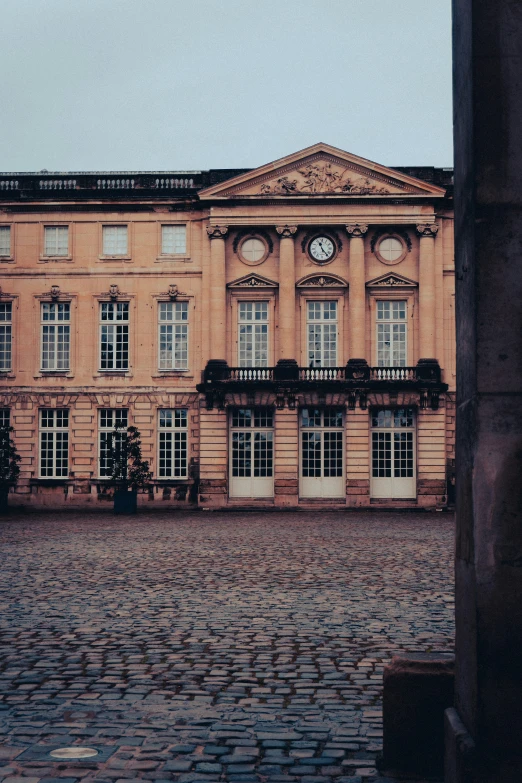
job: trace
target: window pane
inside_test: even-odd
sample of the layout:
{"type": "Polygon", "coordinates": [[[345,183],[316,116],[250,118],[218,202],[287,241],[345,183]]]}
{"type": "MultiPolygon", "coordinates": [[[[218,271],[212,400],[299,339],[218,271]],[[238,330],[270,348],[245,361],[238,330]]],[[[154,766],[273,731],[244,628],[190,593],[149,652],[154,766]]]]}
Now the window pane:
{"type": "Polygon", "coordinates": [[[9,427],[10,425],[10,409],[8,408],[0,408],[0,427],[9,427]]]}
{"type": "Polygon", "coordinates": [[[182,254],[186,253],[186,225],[162,225],[162,248],[161,252],[164,254],[182,254]]]}
{"type": "Polygon", "coordinates": [[[103,226],[102,232],[103,234],[103,255],[127,255],[127,226],[103,226]]]}
{"type": "Polygon", "coordinates": [[[7,370],[11,369],[11,356],[12,336],[11,325],[1,324],[0,322],[0,370],[7,370]]]}
{"type": "Polygon", "coordinates": [[[64,256],[68,255],[68,226],[48,226],[44,228],[44,254],[48,256],[64,256]]]}
{"type": "Polygon", "coordinates": [[[11,256],[11,226],[0,226],[0,256],[11,256]]]}

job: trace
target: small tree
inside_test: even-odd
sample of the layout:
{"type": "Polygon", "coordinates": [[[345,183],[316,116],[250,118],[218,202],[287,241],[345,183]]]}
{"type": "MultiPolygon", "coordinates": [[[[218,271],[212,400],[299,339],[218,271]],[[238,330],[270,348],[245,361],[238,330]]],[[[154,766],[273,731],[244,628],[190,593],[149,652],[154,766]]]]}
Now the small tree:
{"type": "MultiPolygon", "coordinates": [[[[152,474],[149,469],[149,462],[142,459],[140,432],[137,428],[132,426],[125,429],[117,424],[111,436],[109,457],[111,466],[110,482],[116,487],[115,498],[115,510],[118,510],[118,502],[122,500],[121,496],[130,492],[136,494],[138,490],[147,488],[152,478],[152,474]]],[[[128,512],[131,508],[127,505],[124,509],[128,512]]]]}
{"type": "Polygon", "coordinates": [[[20,469],[19,465],[21,458],[17,451],[16,447],[11,435],[14,431],[13,427],[5,425],[0,427],[0,513],[7,509],[9,488],[16,485],[19,477],[20,469]]]}

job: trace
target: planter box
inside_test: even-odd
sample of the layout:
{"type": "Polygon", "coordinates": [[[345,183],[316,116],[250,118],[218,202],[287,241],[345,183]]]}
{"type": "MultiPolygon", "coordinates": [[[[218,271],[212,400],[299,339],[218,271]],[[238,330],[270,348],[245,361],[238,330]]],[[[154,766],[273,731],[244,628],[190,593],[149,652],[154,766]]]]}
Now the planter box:
{"type": "Polygon", "coordinates": [[[132,490],[116,490],[114,493],[114,513],[120,515],[135,514],[137,510],[137,492],[132,490]]]}

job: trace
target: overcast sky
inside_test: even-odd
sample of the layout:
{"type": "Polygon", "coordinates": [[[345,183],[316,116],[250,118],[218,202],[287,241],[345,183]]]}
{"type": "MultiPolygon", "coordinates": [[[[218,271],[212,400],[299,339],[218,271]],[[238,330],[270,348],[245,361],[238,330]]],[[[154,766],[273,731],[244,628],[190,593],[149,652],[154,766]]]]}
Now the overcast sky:
{"type": "Polygon", "coordinates": [[[451,0],[158,0],[2,0],[2,45],[0,49],[0,171],[129,170],[192,170],[257,166],[321,141],[387,165],[452,165],[451,110],[451,0]]]}

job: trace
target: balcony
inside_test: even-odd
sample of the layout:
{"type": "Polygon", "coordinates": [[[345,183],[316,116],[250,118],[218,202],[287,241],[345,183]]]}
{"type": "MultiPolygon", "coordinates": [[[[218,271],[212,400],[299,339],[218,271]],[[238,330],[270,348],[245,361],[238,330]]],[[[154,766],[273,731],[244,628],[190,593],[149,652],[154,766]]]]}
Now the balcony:
{"type": "Polygon", "coordinates": [[[441,371],[437,361],[430,359],[421,359],[415,367],[370,367],[364,360],[352,359],[343,367],[299,367],[295,361],[282,360],[274,367],[230,367],[223,361],[210,361],[204,371],[202,381],[196,388],[207,395],[207,404],[212,406],[215,398],[219,401],[228,392],[252,392],[256,390],[271,391],[277,396],[285,395],[295,397],[299,392],[346,393],[350,402],[357,395],[360,401],[370,392],[381,391],[395,392],[408,390],[419,390],[421,397],[421,405],[426,408],[428,404],[435,410],[438,406],[439,394],[448,388],[441,380],[441,371]]]}

